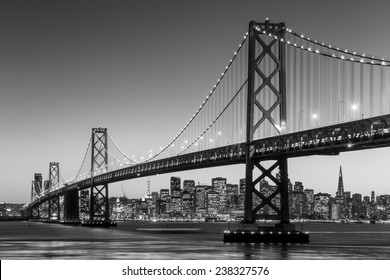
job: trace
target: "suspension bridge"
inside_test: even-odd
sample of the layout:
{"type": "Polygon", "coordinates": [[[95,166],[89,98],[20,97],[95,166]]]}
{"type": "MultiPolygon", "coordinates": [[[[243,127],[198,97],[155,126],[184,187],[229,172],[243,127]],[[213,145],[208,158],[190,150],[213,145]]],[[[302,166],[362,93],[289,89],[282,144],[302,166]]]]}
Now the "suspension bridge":
{"type": "Polygon", "coordinates": [[[326,43],[287,28],[284,23],[270,23],[268,19],[264,23],[252,22],[237,49],[222,71],[215,84],[191,117],[170,141],[149,152],[149,157],[127,156],[118,146],[105,128],[93,128],[90,140],[77,174],[68,180],[64,178],[57,162],[50,162],[48,178],[42,184],[42,178],[34,177],[31,188],[31,201],[25,205],[25,210],[30,219],[40,219],[43,215],[49,220],[80,221],[79,208],[79,191],[89,190],[89,218],[83,223],[112,225],[109,219],[108,192],[110,183],[159,174],[195,169],[236,164],[245,164],[245,198],[244,219],[240,225],[240,231],[225,232],[225,242],[260,242],[269,239],[262,239],[255,234],[265,231],[257,226],[256,220],[265,218],[262,209],[267,206],[273,209],[276,214],[271,218],[281,221],[274,227],[281,235],[280,240],[291,240],[287,235],[293,232],[304,236],[296,242],[308,242],[308,235],[295,230],[289,221],[288,192],[288,158],[315,155],[336,155],[342,152],[390,146],[390,85],[389,72],[390,60],[326,43]],[[268,178],[277,186],[276,191],[267,196],[260,192],[259,181],[268,178]]]}

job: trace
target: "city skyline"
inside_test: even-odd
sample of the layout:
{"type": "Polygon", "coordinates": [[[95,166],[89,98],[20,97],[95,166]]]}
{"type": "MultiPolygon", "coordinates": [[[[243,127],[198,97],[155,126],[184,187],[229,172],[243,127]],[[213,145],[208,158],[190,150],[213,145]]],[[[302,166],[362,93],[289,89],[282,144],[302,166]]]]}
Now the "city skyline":
{"type": "MultiPolygon", "coordinates": [[[[57,160],[66,179],[74,176],[80,163],[93,127],[106,127],[123,151],[128,155],[147,156],[149,150],[155,150],[169,141],[189,119],[204,99],[242,39],[251,20],[262,21],[268,16],[272,22],[284,21],[288,27],[327,42],[380,56],[389,57],[390,32],[387,28],[387,12],[390,5],[387,1],[376,1],[376,6],[361,1],[351,14],[349,1],[328,1],[326,5],[319,5],[314,1],[299,1],[299,5],[286,0],[276,3],[264,3],[257,1],[219,1],[163,1],[146,1],[133,3],[94,1],[93,7],[86,1],[68,1],[59,5],[48,1],[19,1],[0,2],[0,34],[4,39],[0,61],[0,124],[3,135],[1,142],[5,157],[1,164],[0,201],[23,203],[28,201],[34,173],[41,173],[46,180],[50,162],[57,160]],[[324,15],[332,11],[332,22],[324,15]],[[312,13],[303,15],[303,9],[311,9],[312,13]]],[[[389,183],[383,177],[388,171],[386,167],[390,152],[389,147],[380,149],[346,153],[338,156],[317,156],[289,159],[289,176],[292,181],[302,181],[307,187],[329,193],[335,193],[339,165],[343,166],[345,188],[353,193],[369,194],[373,189],[378,193],[388,193],[389,183]]],[[[197,177],[201,183],[219,175],[235,183],[245,175],[244,165],[197,170],[150,177],[152,189],[165,184],[167,177],[178,176],[183,180],[197,177]]],[[[112,184],[109,195],[122,194],[121,183],[129,196],[136,196],[146,191],[146,178],[112,184]]]]}
{"type": "MultiPolygon", "coordinates": [[[[211,178],[208,182],[203,181],[199,181],[194,178],[175,176],[166,175],[168,176],[178,178],[181,180],[181,186],[180,190],[183,191],[184,189],[184,181],[189,180],[193,180],[195,183],[195,187],[199,185],[203,186],[205,185],[212,186],[212,180],[216,178],[221,178],[226,179],[226,184],[235,185],[239,186],[240,180],[236,181],[232,181],[227,178],[229,177],[221,176],[215,176],[211,178]]],[[[313,188],[305,184],[305,182],[300,180],[293,180],[289,178],[291,184],[293,185],[298,182],[298,183],[302,183],[303,189],[313,189],[315,193],[327,193],[333,196],[337,196],[339,180],[340,178],[338,172],[337,177],[337,183],[334,189],[329,192],[319,189],[313,188]]],[[[377,195],[386,195],[389,193],[380,193],[375,190],[375,188],[369,190],[365,193],[354,192],[353,189],[347,187],[345,190],[345,185],[343,182],[343,190],[345,192],[350,192],[352,196],[352,194],[358,193],[362,195],[362,198],[366,196],[370,197],[373,191],[377,195]]],[[[163,189],[170,189],[170,182],[168,181],[165,183],[167,184],[160,187],[150,184],[150,192],[159,192],[163,189]]],[[[145,180],[145,193],[140,197],[127,197],[136,199],[146,197],[147,193],[147,182],[150,177],[146,177],[138,180],[145,180]]],[[[110,193],[110,197],[116,197],[127,196],[125,192],[125,195],[122,190],[122,193],[116,192],[116,195],[110,193]]],[[[269,183],[273,182],[265,179],[269,183]]],[[[344,174],[343,177],[343,181],[345,181],[344,174]]],[[[171,196],[171,189],[169,194],[171,196]]],[[[339,168],[343,168],[340,165],[339,168]]]]}

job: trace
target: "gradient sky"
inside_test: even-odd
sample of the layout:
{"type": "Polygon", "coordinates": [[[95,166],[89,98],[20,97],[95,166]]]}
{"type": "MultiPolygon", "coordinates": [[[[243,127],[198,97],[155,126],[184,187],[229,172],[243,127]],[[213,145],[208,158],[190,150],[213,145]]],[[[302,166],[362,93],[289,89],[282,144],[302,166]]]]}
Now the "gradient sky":
{"type": "MultiPolygon", "coordinates": [[[[82,160],[93,127],[106,127],[116,142],[126,154],[147,155],[149,149],[166,145],[190,118],[205,98],[241,41],[251,20],[262,21],[268,16],[272,22],[284,21],[288,27],[316,39],[338,46],[383,57],[390,57],[390,24],[388,14],[390,4],[389,0],[377,1],[324,1],[306,0],[288,1],[219,0],[175,1],[171,0],[107,1],[69,1],[1,0],[0,5],[0,124],[1,131],[0,201],[19,203],[27,202],[30,196],[31,181],[35,172],[40,172],[47,178],[50,161],[58,161],[65,178],[74,177],[82,160]]],[[[302,181],[305,187],[332,194],[336,193],[339,165],[343,166],[345,189],[367,195],[373,190],[378,194],[390,193],[388,177],[390,148],[347,153],[332,157],[309,157],[289,160],[289,176],[292,181],[302,181]]],[[[238,179],[244,177],[244,166],[234,166],[156,176],[151,178],[152,191],[169,187],[169,177],[174,175],[204,183],[211,183],[211,177],[226,176],[229,183],[238,183],[238,179]]],[[[146,177],[122,183],[128,197],[141,197],[146,191],[146,177]]],[[[110,189],[110,196],[123,194],[119,183],[110,189]]]]}

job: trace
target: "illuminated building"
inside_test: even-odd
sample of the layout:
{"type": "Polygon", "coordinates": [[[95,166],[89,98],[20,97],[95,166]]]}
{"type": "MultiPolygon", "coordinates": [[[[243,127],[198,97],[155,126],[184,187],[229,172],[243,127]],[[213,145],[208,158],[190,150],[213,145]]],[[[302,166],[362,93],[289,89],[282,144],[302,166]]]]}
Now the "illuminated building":
{"type": "Polygon", "coordinates": [[[171,195],[172,196],[180,196],[181,188],[181,181],[180,177],[171,177],[170,185],[171,195]]]}

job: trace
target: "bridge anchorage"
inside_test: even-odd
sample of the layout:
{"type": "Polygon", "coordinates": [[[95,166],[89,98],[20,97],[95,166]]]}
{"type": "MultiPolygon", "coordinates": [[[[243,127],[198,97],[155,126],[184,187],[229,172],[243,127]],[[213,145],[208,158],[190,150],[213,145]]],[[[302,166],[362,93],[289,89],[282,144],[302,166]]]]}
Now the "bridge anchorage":
{"type": "Polygon", "coordinates": [[[289,218],[288,179],[288,172],[287,157],[278,155],[269,159],[274,162],[268,169],[263,166],[263,160],[255,157],[254,137],[257,130],[268,123],[280,135],[286,123],[286,78],[285,45],[279,40],[285,36],[285,23],[270,23],[268,19],[263,23],[250,22],[248,36],[248,81],[247,92],[246,149],[245,153],[246,157],[244,219],[235,229],[224,232],[224,242],[263,243],[309,243],[309,234],[296,230],[295,225],[290,223],[289,218]],[[258,213],[266,207],[271,208],[276,214],[272,219],[281,221],[274,226],[262,226],[256,223],[256,219],[271,218],[258,213]],[[266,177],[275,183],[277,188],[267,197],[255,188],[266,177]],[[267,109],[266,104],[261,103],[260,95],[272,95],[273,104],[267,109]],[[264,65],[270,62],[266,60],[271,59],[275,65],[275,69],[270,73],[264,65]],[[264,32],[276,37],[269,41],[264,40],[264,32]],[[279,167],[279,172],[276,177],[270,173],[279,167]],[[278,195],[280,207],[276,206],[274,200],[278,195]],[[271,91],[266,91],[267,87],[271,91]],[[255,204],[260,201],[259,205],[255,204]]]}

